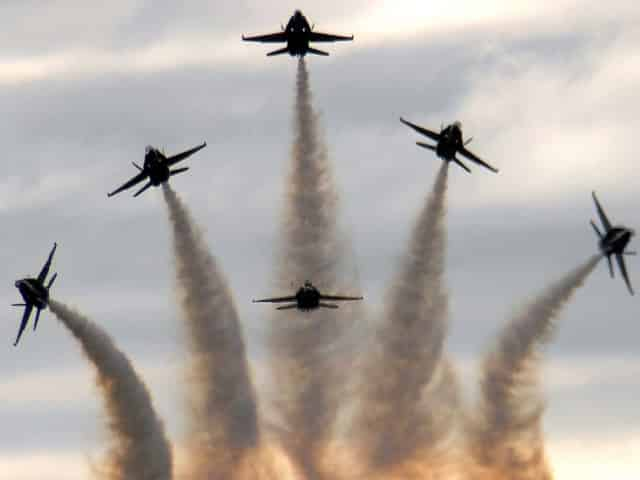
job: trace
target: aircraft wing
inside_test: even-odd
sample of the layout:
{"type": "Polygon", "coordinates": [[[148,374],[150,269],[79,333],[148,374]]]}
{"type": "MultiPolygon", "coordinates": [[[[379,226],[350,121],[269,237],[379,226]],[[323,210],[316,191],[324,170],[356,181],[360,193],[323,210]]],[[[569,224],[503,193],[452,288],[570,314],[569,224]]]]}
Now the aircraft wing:
{"type": "Polygon", "coordinates": [[[468,159],[478,164],[483,166],[488,169],[494,172],[494,173],[498,173],[498,169],[490,165],[482,160],[464,147],[462,147],[459,151],[459,153],[468,159]]]}
{"type": "Polygon", "coordinates": [[[25,309],[23,315],[20,325],[18,334],[14,343],[14,346],[18,346],[17,345],[27,325],[30,316],[33,309],[33,305],[29,304],[27,304],[26,306],[25,304],[25,309]]]}
{"type": "Polygon", "coordinates": [[[611,224],[598,200],[597,196],[596,196],[595,192],[591,192],[600,218],[602,223],[605,228],[606,232],[607,232],[612,228],[611,224]]]}
{"type": "Polygon", "coordinates": [[[623,277],[631,295],[634,295],[634,291],[630,281],[626,267],[626,264],[624,258],[622,254],[616,254],[616,258],[623,277]]]}
{"type": "Polygon", "coordinates": [[[414,124],[406,120],[401,117],[400,120],[402,123],[408,126],[413,129],[419,133],[428,137],[437,142],[440,140],[440,135],[434,132],[414,124]]]}
{"type": "Polygon", "coordinates": [[[362,300],[363,298],[362,296],[356,297],[343,296],[329,295],[320,295],[321,300],[340,301],[351,301],[362,300]]]}
{"type": "Polygon", "coordinates": [[[309,42],[327,42],[346,41],[350,41],[354,39],[353,35],[349,36],[344,36],[328,34],[317,32],[312,31],[309,35],[309,42]]]}
{"type": "Polygon", "coordinates": [[[120,187],[114,191],[110,193],[108,193],[108,197],[115,195],[141,182],[147,178],[148,174],[143,171],[131,179],[120,187]]]}
{"type": "Polygon", "coordinates": [[[44,282],[49,272],[53,258],[54,255],[57,247],[57,243],[54,243],[54,245],[50,253],[48,258],[38,276],[38,281],[44,284],[44,282]]]}
{"type": "Polygon", "coordinates": [[[197,152],[207,146],[206,142],[191,149],[175,155],[167,158],[167,162],[169,166],[171,166],[183,160],[197,152]]]}
{"type": "Polygon", "coordinates": [[[266,302],[271,303],[276,303],[289,302],[296,301],[296,296],[289,296],[287,297],[280,297],[261,299],[257,300],[253,300],[254,303],[262,303],[266,302]]]}
{"type": "Polygon", "coordinates": [[[252,41],[266,43],[279,43],[287,41],[288,37],[286,32],[277,32],[279,33],[267,34],[266,35],[248,36],[248,37],[243,35],[242,38],[245,41],[252,41]]]}

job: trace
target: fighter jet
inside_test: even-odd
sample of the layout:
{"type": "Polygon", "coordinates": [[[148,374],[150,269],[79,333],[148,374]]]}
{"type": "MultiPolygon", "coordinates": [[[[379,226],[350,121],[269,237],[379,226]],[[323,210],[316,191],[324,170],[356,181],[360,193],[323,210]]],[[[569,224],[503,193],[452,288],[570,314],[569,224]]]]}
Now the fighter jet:
{"type": "Polygon", "coordinates": [[[324,308],[335,309],[339,308],[337,304],[322,302],[325,301],[352,301],[363,300],[362,296],[358,297],[354,297],[330,295],[323,295],[310,281],[306,281],[303,286],[299,288],[295,295],[283,297],[269,298],[257,300],[253,300],[253,302],[287,303],[287,305],[280,306],[276,308],[277,310],[296,309],[303,311],[308,311],[320,308],[324,308]]]}
{"type": "Polygon", "coordinates": [[[453,161],[469,173],[472,171],[456,157],[457,153],[478,164],[496,173],[499,171],[485,162],[465,148],[472,141],[472,137],[465,141],[463,139],[461,123],[456,122],[445,127],[441,127],[440,134],[414,124],[400,117],[401,122],[410,127],[419,133],[426,136],[436,142],[436,146],[421,142],[415,142],[420,146],[435,151],[437,156],[448,162],[453,161]]]}
{"type": "Polygon", "coordinates": [[[624,255],[636,255],[636,252],[626,251],[625,250],[630,240],[635,234],[634,230],[628,228],[623,226],[612,226],[597,198],[595,191],[592,194],[598,214],[604,229],[604,235],[592,219],[591,224],[599,239],[599,247],[603,255],[607,257],[611,277],[614,278],[614,271],[611,256],[615,255],[619,268],[631,295],[635,295],[631,284],[626,267],[624,255]]]}
{"type": "Polygon", "coordinates": [[[252,41],[266,43],[279,43],[286,42],[287,46],[283,48],[267,53],[267,56],[273,56],[288,53],[292,56],[304,57],[307,53],[319,55],[328,56],[329,53],[310,47],[310,42],[323,42],[352,41],[354,36],[342,36],[323,33],[313,31],[314,26],[310,25],[308,21],[301,11],[296,10],[285,27],[282,25],[282,31],[277,33],[247,37],[243,35],[242,38],[245,41],[252,41]]]}
{"type": "Polygon", "coordinates": [[[145,157],[143,167],[133,162],[134,167],[138,169],[140,173],[114,191],[108,194],[108,198],[146,180],[148,180],[144,186],[134,194],[135,198],[152,186],[158,186],[168,181],[170,177],[189,170],[189,167],[171,169],[172,166],[204,148],[208,144],[204,143],[184,152],[168,157],[161,151],[151,146],[146,147],[145,157]]]}
{"type": "Polygon", "coordinates": [[[45,284],[46,278],[49,272],[57,246],[55,242],[47,260],[37,278],[27,278],[15,281],[15,285],[18,289],[25,303],[15,304],[11,306],[20,307],[25,307],[19,330],[14,346],[17,346],[22,334],[26,327],[33,309],[37,309],[34,325],[34,332],[37,327],[41,311],[47,308],[49,300],[49,291],[57,277],[57,272],[53,275],[47,284],[45,284]]]}

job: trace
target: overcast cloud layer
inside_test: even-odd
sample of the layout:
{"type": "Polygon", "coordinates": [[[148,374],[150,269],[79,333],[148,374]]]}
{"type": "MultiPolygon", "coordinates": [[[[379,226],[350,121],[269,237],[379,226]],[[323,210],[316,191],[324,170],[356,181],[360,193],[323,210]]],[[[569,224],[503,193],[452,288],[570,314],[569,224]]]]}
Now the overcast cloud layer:
{"type": "MultiPolygon", "coordinates": [[[[596,250],[596,239],[587,221],[595,215],[589,192],[595,188],[612,220],[639,228],[640,201],[635,139],[640,127],[640,57],[638,53],[640,12],[634,2],[559,1],[533,9],[528,2],[488,2],[485,11],[471,1],[449,6],[449,2],[280,2],[268,7],[263,3],[113,1],[99,9],[76,0],[53,2],[9,1],[0,8],[4,24],[0,52],[0,98],[5,120],[0,127],[6,170],[0,181],[0,214],[3,236],[0,300],[6,305],[19,301],[13,280],[39,270],[53,242],[57,241],[55,297],[88,310],[129,356],[148,385],[174,444],[185,437],[184,395],[174,386],[187,357],[174,298],[169,233],[159,189],[134,200],[126,193],[108,200],[105,194],[135,173],[130,161],[140,162],[147,143],[172,153],[206,140],[210,146],[187,161],[192,170],[171,182],[206,230],[206,239],[228,277],[247,338],[259,395],[271,387],[264,355],[267,314],[249,301],[269,289],[290,147],[295,61],[287,57],[267,59],[262,45],[242,45],[240,34],[274,32],[298,6],[324,31],[356,34],[356,42],[331,46],[331,58],[309,58],[308,67],[342,202],[340,223],[347,226],[354,242],[353,277],[359,279],[369,307],[375,312],[397,264],[419,209],[440,165],[438,159],[413,144],[419,138],[397,120],[399,116],[437,129],[441,122],[461,120],[474,152],[501,169],[499,176],[475,168],[472,176],[453,166],[449,172],[447,269],[452,318],[448,348],[463,371],[462,385],[477,377],[479,357],[516,306],[596,250]]],[[[570,305],[546,357],[548,455],[558,478],[636,480],[639,472],[640,424],[636,400],[640,394],[638,299],[629,297],[620,279],[611,282],[602,263],[570,305]]],[[[26,331],[19,349],[11,347],[20,313],[7,307],[0,328],[6,346],[0,349],[0,480],[47,480],[88,478],[88,457],[97,458],[105,445],[91,374],[68,335],[47,312],[35,334],[26,331]]],[[[631,278],[640,286],[639,259],[628,258],[631,278]]]]}

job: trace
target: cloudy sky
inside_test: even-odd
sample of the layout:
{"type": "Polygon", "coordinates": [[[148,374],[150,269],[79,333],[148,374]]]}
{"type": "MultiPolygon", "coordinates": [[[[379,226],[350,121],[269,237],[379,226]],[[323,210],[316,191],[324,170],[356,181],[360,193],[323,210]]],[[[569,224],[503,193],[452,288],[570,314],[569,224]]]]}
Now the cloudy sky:
{"type": "MultiPolygon", "coordinates": [[[[315,104],[319,110],[342,198],[341,223],[354,243],[352,273],[374,311],[379,308],[416,216],[433,181],[440,160],[413,145],[418,136],[398,122],[399,115],[432,128],[459,118],[475,152],[502,170],[498,176],[475,167],[473,176],[452,168],[449,201],[448,282],[453,302],[449,348],[471,386],[479,357],[516,306],[594,253],[597,241],[587,221],[595,215],[589,192],[596,189],[612,220],[639,228],[640,194],[635,138],[640,130],[640,12],[635,1],[556,0],[543,5],[527,1],[448,1],[403,0],[264,2],[114,0],[110,2],[5,0],[0,7],[0,102],[5,116],[0,128],[5,160],[0,192],[3,247],[0,251],[0,304],[6,304],[0,334],[0,480],[87,479],[90,459],[98,457],[106,441],[93,374],[66,331],[47,312],[36,335],[26,331],[19,349],[12,348],[20,313],[7,306],[20,298],[12,284],[17,277],[38,272],[54,240],[60,243],[54,267],[61,273],[53,296],[80,308],[112,334],[151,387],[157,407],[177,443],[183,433],[183,399],[178,380],[186,355],[174,296],[169,229],[159,189],[133,200],[128,193],[107,200],[106,194],[135,173],[130,161],[141,162],[147,143],[177,152],[206,140],[209,146],[187,162],[193,171],[172,181],[206,231],[208,243],[227,271],[241,313],[258,385],[268,383],[264,344],[266,314],[249,300],[269,292],[292,133],[292,107],[296,62],[287,56],[266,59],[264,46],[241,43],[240,34],[274,32],[300,7],[321,31],[356,35],[354,43],[329,46],[332,57],[308,59],[315,104]]],[[[558,478],[637,480],[640,474],[640,332],[638,299],[628,295],[621,281],[611,281],[602,263],[561,318],[556,340],[546,355],[545,380],[549,407],[545,420],[549,452],[558,478]]],[[[640,260],[630,257],[628,269],[640,288],[640,260]]]]}

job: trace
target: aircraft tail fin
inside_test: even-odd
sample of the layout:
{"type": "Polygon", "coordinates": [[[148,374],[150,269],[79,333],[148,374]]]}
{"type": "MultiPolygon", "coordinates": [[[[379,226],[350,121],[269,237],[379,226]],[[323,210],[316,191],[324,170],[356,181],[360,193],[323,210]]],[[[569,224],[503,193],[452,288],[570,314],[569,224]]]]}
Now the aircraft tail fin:
{"type": "Polygon", "coordinates": [[[421,147],[435,151],[436,151],[436,146],[432,145],[422,142],[416,142],[417,145],[421,147]]]}
{"type": "Polygon", "coordinates": [[[335,304],[321,303],[320,302],[319,307],[323,308],[334,309],[338,309],[339,307],[339,306],[335,304]]]}
{"type": "Polygon", "coordinates": [[[135,193],[133,196],[136,197],[143,193],[145,191],[153,185],[151,184],[153,183],[149,182],[148,183],[135,193]]]}
{"type": "Polygon", "coordinates": [[[284,47],[284,48],[276,50],[273,51],[266,54],[268,56],[273,56],[280,55],[284,54],[289,53],[288,47],[284,47]]]}
{"type": "Polygon", "coordinates": [[[329,53],[321,50],[309,47],[308,49],[308,53],[323,56],[329,56],[329,53]]]}
{"type": "Polygon", "coordinates": [[[34,326],[33,330],[36,331],[38,324],[41,312],[41,309],[37,309],[37,310],[34,322],[34,326]]]}
{"type": "Polygon", "coordinates": [[[596,224],[592,219],[590,222],[594,230],[599,238],[601,239],[603,238],[603,234],[602,233],[596,224]]]}
{"type": "Polygon", "coordinates": [[[56,271],[52,277],[49,282],[46,288],[47,288],[48,291],[53,285],[56,279],[57,279],[58,274],[56,271]]]}
{"type": "Polygon", "coordinates": [[[170,171],[170,176],[173,176],[187,171],[188,169],[189,171],[189,167],[183,167],[181,168],[175,169],[170,171]]]}

